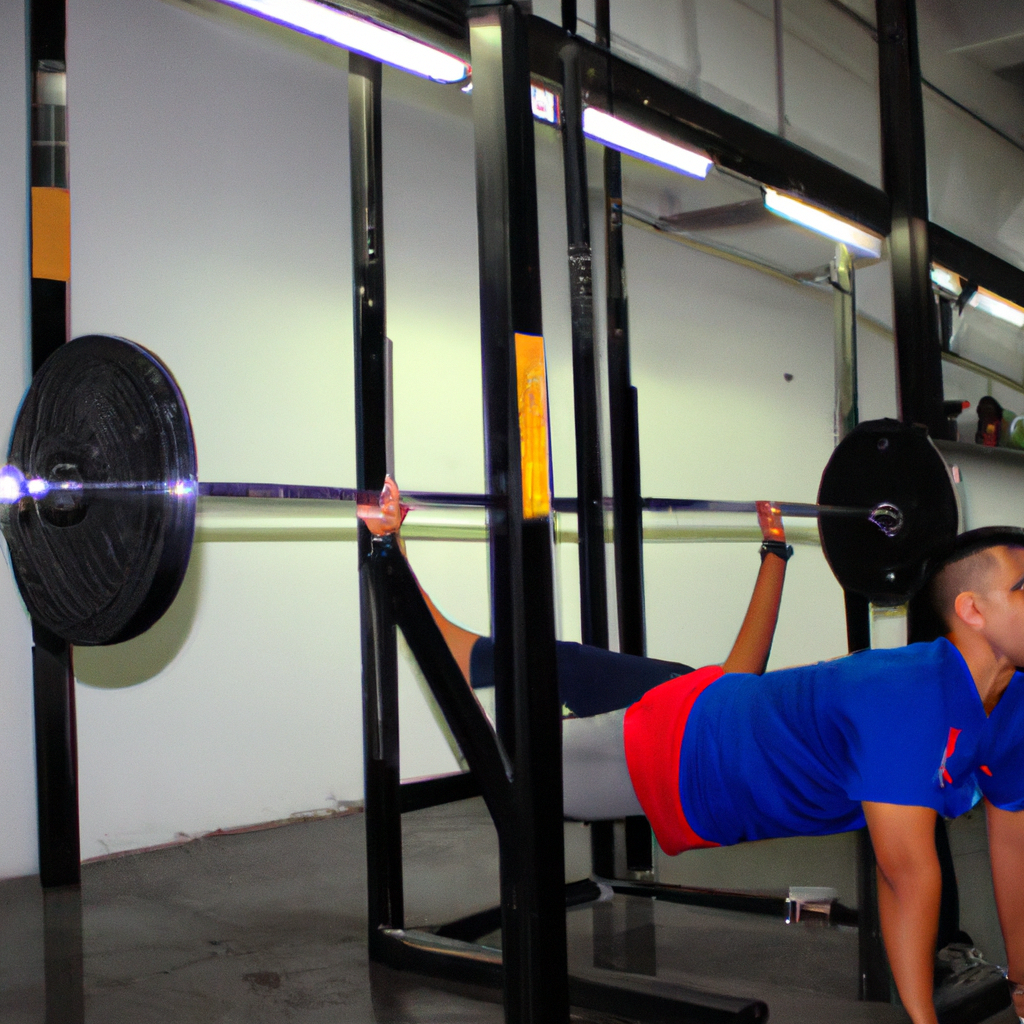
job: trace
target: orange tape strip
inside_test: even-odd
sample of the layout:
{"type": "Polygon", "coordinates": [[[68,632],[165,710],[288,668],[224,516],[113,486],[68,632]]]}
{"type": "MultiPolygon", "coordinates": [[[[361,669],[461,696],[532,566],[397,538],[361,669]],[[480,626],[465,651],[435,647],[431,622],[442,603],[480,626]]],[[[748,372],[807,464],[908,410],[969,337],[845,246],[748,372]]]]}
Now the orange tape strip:
{"type": "Polygon", "coordinates": [[[66,282],[70,280],[70,195],[67,189],[48,187],[32,187],[31,192],[32,236],[32,277],[66,282]]]}
{"type": "Polygon", "coordinates": [[[551,512],[551,496],[548,433],[548,408],[543,337],[515,333],[523,503],[523,515],[525,519],[546,518],[551,512]]]}

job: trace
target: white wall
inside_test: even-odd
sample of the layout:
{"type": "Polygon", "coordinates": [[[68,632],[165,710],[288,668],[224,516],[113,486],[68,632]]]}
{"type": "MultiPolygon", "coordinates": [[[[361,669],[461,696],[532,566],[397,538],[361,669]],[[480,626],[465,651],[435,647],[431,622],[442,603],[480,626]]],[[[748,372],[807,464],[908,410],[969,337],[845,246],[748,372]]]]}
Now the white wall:
{"type": "MultiPolygon", "coordinates": [[[[397,71],[385,70],[382,111],[388,312],[388,332],[394,343],[395,475],[405,489],[481,492],[485,488],[481,387],[479,309],[473,133],[470,99],[458,86],[440,87],[397,71]]],[[[410,541],[409,554],[424,585],[453,619],[483,635],[490,632],[487,550],[485,542],[410,541]]],[[[460,767],[437,725],[440,720],[413,660],[403,644],[400,648],[401,761],[403,778],[415,778],[460,767]]]]}
{"type": "MultiPolygon", "coordinates": [[[[119,333],[155,350],[175,372],[191,407],[203,479],[327,483],[349,482],[354,476],[346,55],[300,44],[285,33],[157,0],[74,0],[69,6],[68,43],[72,213],[72,333],[119,333]]],[[[186,584],[170,615],[149,634],[120,647],[77,651],[83,857],[172,840],[176,835],[276,818],[361,798],[361,732],[354,544],[312,542],[198,544],[186,584]]]]}
{"type": "Polygon", "coordinates": [[[928,161],[929,208],[932,220],[1019,267],[1024,267],[1024,151],[993,132],[977,120],[929,90],[924,91],[924,106],[928,161]]]}
{"type": "Polygon", "coordinates": [[[997,73],[996,68],[1012,65],[1015,61],[1019,12],[1014,5],[997,2],[977,6],[957,0],[920,0],[917,4],[918,39],[922,77],[1020,143],[1024,143],[1021,119],[1024,94],[1018,82],[997,73]]]}
{"type": "MultiPolygon", "coordinates": [[[[831,298],[680,245],[666,237],[634,229],[626,233],[631,319],[633,378],[639,393],[643,493],[703,498],[815,501],[821,471],[833,448],[833,311],[831,298]]],[[[696,665],[722,661],[735,637],[758,567],[755,541],[744,544],[649,544],[644,555],[650,654],[696,665]]],[[[781,665],[834,656],[844,651],[845,627],[841,593],[816,547],[801,545],[791,564],[772,664],[781,665]]]]}
{"type": "Polygon", "coordinates": [[[1009,526],[1024,527],[1024,460],[1020,454],[1002,449],[989,449],[977,444],[940,442],[938,446],[947,463],[958,468],[961,482],[958,488],[963,516],[963,528],[967,530],[988,526],[1009,526]]]}
{"type": "MultiPolygon", "coordinates": [[[[924,90],[930,209],[931,219],[1018,266],[1024,266],[1024,190],[1020,182],[1024,167],[1022,116],[1024,112],[1024,94],[1018,82],[1000,76],[994,69],[991,51],[1002,43],[1013,45],[1013,34],[1000,40],[985,22],[976,27],[969,7],[944,0],[923,0],[918,5],[918,33],[923,78],[1007,136],[1003,137],[928,87],[924,90]],[[978,27],[989,46],[978,47],[979,38],[966,36],[967,30],[978,27]]],[[[1006,24],[1013,11],[990,11],[996,24],[1006,24]]]]}
{"type": "MultiPolygon", "coordinates": [[[[1,0],[0,5],[0,178],[6,185],[0,192],[0,425],[0,434],[6,454],[8,432],[29,377],[28,300],[28,252],[27,71],[24,4],[16,0],[1,0]]],[[[0,872],[0,878],[36,871],[35,790],[30,629],[10,573],[0,565],[0,711],[0,872]]],[[[6,560],[6,546],[0,542],[6,560]]]]}

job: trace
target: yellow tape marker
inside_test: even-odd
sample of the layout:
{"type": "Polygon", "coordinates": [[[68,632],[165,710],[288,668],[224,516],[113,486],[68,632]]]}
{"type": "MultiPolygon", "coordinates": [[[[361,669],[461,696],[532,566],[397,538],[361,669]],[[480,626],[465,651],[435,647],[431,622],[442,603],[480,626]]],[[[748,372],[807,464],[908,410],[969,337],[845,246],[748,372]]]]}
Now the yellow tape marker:
{"type": "Polygon", "coordinates": [[[70,280],[70,195],[67,189],[48,187],[32,187],[31,192],[32,251],[32,277],[66,282],[70,280]]]}
{"type": "Polygon", "coordinates": [[[551,498],[548,436],[548,408],[543,337],[516,333],[515,338],[523,502],[523,515],[525,519],[547,518],[550,514],[551,498]]]}

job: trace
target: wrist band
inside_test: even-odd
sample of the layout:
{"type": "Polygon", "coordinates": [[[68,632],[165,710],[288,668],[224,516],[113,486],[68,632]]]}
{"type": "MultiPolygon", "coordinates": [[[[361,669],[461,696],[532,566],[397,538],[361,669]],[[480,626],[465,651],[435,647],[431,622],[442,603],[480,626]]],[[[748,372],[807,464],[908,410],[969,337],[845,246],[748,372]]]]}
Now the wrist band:
{"type": "Polygon", "coordinates": [[[776,540],[765,540],[759,550],[761,561],[763,564],[765,557],[769,554],[773,554],[787,562],[794,552],[793,547],[784,541],[776,540]]]}

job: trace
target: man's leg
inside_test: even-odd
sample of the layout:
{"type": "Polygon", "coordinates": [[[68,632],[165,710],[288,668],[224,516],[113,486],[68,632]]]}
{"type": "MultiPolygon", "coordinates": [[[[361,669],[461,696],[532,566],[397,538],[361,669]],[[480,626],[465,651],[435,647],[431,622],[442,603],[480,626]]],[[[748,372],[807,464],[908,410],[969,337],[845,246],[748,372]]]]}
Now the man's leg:
{"type": "Polygon", "coordinates": [[[563,813],[568,817],[586,821],[619,819],[633,815],[642,815],[643,811],[635,795],[628,771],[623,740],[623,721],[625,709],[584,718],[563,719],[563,813]]]}
{"type": "MultiPolygon", "coordinates": [[[[571,642],[559,641],[556,645],[560,700],[578,717],[590,717],[625,708],[641,699],[647,691],[669,680],[694,670],[685,665],[612,652],[571,642]]],[[[493,640],[482,637],[474,643],[471,651],[469,679],[474,689],[493,686],[493,640]]]]}

